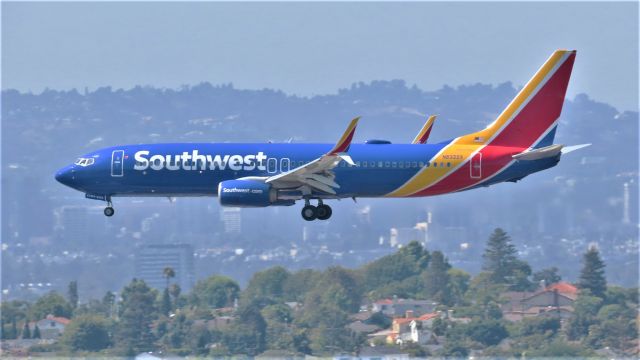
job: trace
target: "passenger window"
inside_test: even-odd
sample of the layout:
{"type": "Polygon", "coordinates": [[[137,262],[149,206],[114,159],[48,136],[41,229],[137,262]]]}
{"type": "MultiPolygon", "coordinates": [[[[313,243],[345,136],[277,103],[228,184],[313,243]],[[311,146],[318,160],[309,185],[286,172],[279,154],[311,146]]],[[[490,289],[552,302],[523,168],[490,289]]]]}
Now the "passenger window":
{"type": "Polygon", "coordinates": [[[417,162],[413,161],[415,162],[412,162],[412,167],[415,168],[417,167],[417,162]]]}
{"type": "MultiPolygon", "coordinates": [[[[421,168],[425,166],[424,162],[419,162],[419,165],[421,168]]],[[[429,167],[429,165],[427,162],[426,167],[429,167]]]]}
{"type": "Polygon", "coordinates": [[[383,167],[383,162],[378,162],[378,166],[379,168],[383,167]]]}
{"type": "Polygon", "coordinates": [[[397,162],[393,161],[395,162],[392,162],[392,168],[396,168],[397,166],[397,162]]]}
{"type": "Polygon", "coordinates": [[[437,162],[434,162],[433,165],[435,167],[437,167],[437,162]]]}
{"type": "Polygon", "coordinates": [[[366,161],[362,162],[362,167],[368,167],[368,163],[369,162],[366,161]]]}
{"type": "Polygon", "coordinates": [[[451,163],[449,162],[447,162],[447,167],[451,167],[451,163]]]}
{"type": "Polygon", "coordinates": [[[399,162],[399,168],[404,168],[404,162],[399,162]]]}
{"type": "Polygon", "coordinates": [[[269,158],[267,161],[267,171],[270,173],[275,173],[277,170],[277,159],[273,158],[269,158]]]}
{"type": "Polygon", "coordinates": [[[440,164],[440,167],[443,167],[444,165],[444,164],[442,161],[440,164]]]}
{"type": "Polygon", "coordinates": [[[389,168],[390,166],[390,162],[386,161],[384,165],[385,167],[389,168]]]}

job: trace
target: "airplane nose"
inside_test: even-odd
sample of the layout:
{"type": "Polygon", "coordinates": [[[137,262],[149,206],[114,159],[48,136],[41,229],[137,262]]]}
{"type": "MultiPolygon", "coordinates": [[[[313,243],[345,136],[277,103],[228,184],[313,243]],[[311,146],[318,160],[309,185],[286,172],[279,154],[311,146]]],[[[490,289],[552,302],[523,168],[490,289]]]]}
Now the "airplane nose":
{"type": "Polygon", "coordinates": [[[55,175],[55,179],[62,184],[63,184],[67,186],[71,186],[72,183],[74,179],[74,173],[72,169],[68,167],[59,170],[55,175]]]}

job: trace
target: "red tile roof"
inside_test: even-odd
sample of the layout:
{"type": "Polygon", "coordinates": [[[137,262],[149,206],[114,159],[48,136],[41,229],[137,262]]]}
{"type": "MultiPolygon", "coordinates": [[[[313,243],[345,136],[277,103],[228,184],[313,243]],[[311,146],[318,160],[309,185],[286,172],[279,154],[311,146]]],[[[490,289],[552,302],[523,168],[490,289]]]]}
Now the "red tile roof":
{"type": "Polygon", "coordinates": [[[393,300],[389,299],[382,299],[377,301],[374,303],[379,304],[384,304],[389,305],[393,304],[393,300]]]}
{"type": "Polygon", "coordinates": [[[560,293],[562,293],[572,295],[576,295],[578,291],[578,289],[573,285],[569,283],[565,282],[558,282],[560,283],[553,284],[549,286],[548,286],[546,290],[550,290],[551,291],[556,290],[560,293]]]}
{"type": "Polygon", "coordinates": [[[47,315],[45,319],[41,319],[43,320],[47,320],[54,321],[61,324],[66,325],[70,323],[71,321],[70,319],[62,317],[56,317],[50,314],[51,315],[47,315]]]}

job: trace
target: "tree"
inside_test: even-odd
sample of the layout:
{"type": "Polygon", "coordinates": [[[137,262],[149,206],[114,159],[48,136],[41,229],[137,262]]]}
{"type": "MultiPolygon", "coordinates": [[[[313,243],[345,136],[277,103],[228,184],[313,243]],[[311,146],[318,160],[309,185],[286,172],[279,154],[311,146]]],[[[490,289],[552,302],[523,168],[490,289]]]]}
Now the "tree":
{"type": "Polygon", "coordinates": [[[605,265],[601,259],[597,248],[592,245],[584,255],[583,260],[583,266],[578,283],[578,288],[583,289],[588,289],[592,295],[603,299],[607,288],[604,269],[605,265]]]}
{"type": "Polygon", "coordinates": [[[41,337],[41,333],[39,328],[36,322],[34,329],[34,331],[32,337],[34,339],[40,339],[41,337]]]}
{"type": "Polygon", "coordinates": [[[77,308],[79,296],[78,298],[78,292],[77,281],[70,281],[68,285],[68,300],[72,308],[75,309],[77,308]]]}
{"type": "Polygon", "coordinates": [[[171,284],[169,287],[169,293],[173,299],[173,305],[175,309],[179,306],[178,301],[180,297],[181,291],[181,287],[177,284],[171,284]]]}
{"type": "Polygon", "coordinates": [[[451,305],[452,301],[451,297],[451,293],[449,285],[449,275],[448,271],[451,267],[444,255],[439,251],[434,251],[431,255],[431,259],[425,273],[425,293],[426,297],[443,304],[451,305]]]}
{"type": "Polygon", "coordinates": [[[567,335],[570,340],[579,340],[588,335],[590,326],[591,326],[597,323],[597,317],[598,312],[602,306],[603,300],[598,297],[592,296],[589,290],[587,289],[581,291],[574,304],[574,314],[569,320],[567,330],[567,335]]]}
{"type": "Polygon", "coordinates": [[[462,303],[465,295],[469,287],[469,283],[471,276],[464,271],[459,269],[452,268],[448,270],[450,288],[453,302],[458,305],[462,303]]]}
{"type": "Polygon", "coordinates": [[[73,310],[71,304],[62,296],[56,292],[52,291],[39,298],[30,310],[30,318],[38,320],[44,318],[49,314],[60,317],[70,318],[73,310]]]}
{"type": "Polygon", "coordinates": [[[533,281],[537,283],[544,282],[544,287],[560,282],[562,277],[558,273],[558,267],[549,267],[551,268],[546,268],[539,271],[533,273],[533,281]]]}
{"type": "Polygon", "coordinates": [[[254,356],[263,352],[266,347],[266,333],[267,325],[261,314],[259,305],[254,302],[249,302],[239,307],[237,312],[238,320],[232,324],[229,330],[224,332],[224,343],[229,350],[231,354],[235,355],[240,354],[245,354],[250,356],[254,356]]]}
{"type": "Polygon", "coordinates": [[[148,287],[143,280],[133,279],[131,283],[124,288],[122,292],[122,300],[120,308],[120,319],[116,333],[116,345],[125,354],[138,353],[153,350],[155,338],[151,330],[151,326],[156,317],[155,301],[157,292],[148,287]]]}
{"type": "Polygon", "coordinates": [[[30,339],[31,337],[31,333],[28,321],[25,321],[22,332],[21,338],[24,339],[30,339]]]}
{"type": "Polygon", "coordinates": [[[162,297],[160,304],[160,312],[164,315],[168,315],[170,314],[172,309],[172,305],[170,296],[168,288],[165,288],[163,292],[162,297]]]}
{"type": "Polygon", "coordinates": [[[197,282],[190,295],[189,302],[194,305],[218,308],[229,306],[237,299],[240,291],[239,285],[229,277],[214,275],[197,282]]]}
{"type": "Polygon", "coordinates": [[[14,318],[12,322],[11,331],[11,336],[6,338],[10,339],[15,339],[18,337],[18,333],[16,319],[14,318]]]}
{"type": "Polygon", "coordinates": [[[518,264],[517,253],[515,246],[511,242],[510,237],[501,228],[497,228],[490,236],[483,256],[484,261],[483,266],[483,270],[487,271],[490,275],[490,280],[495,283],[504,284],[509,284],[514,271],[518,264]]]}
{"type": "Polygon", "coordinates": [[[481,343],[486,346],[492,346],[497,344],[509,335],[507,330],[501,322],[497,320],[480,320],[476,319],[471,321],[469,324],[465,325],[464,330],[466,335],[473,340],[481,343]]]}
{"type": "Polygon", "coordinates": [[[80,351],[99,351],[106,348],[110,345],[111,341],[109,334],[109,324],[103,316],[95,315],[82,315],[75,318],[65,329],[61,342],[68,350],[73,352],[80,351]]]}
{"type": "Polygon", "coordinates": [[[425,249],[417,241],[412,241],[393,254],[388,255],[366,265],[363,270],[365,291],[370,291],[384,286],[402,281],[412,276],[418,275],[427,268],[430,257],[429,252],[425,249]]]}
{"type": "Polygon", "coordinates": [[[173,268],[169,267],[165,267],[163,270],[163,277],[165,278],[166,282],[166,288],[168,288],[170,279],[174,278],[175,276],[175,272],[173,268]]]}
{"type": "Polygon", "coordinates": [[[284,289],[286,282],[290,275],[288,271],[281,266],[277,266],[255,273],[249,283],[245,292],[246,297],[250,299],[260,297],[264,297],[276,300],[281,300],[285,294],[284,289]]]}

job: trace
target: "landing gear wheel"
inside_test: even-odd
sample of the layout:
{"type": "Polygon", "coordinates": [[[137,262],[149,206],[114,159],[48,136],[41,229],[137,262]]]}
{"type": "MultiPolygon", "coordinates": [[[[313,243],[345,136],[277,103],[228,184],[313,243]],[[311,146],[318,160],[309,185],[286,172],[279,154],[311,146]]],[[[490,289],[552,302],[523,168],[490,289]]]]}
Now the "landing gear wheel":
{"type": "Polygon", "coordinates": [[[322,220],[326,220],[330,218],[332,214],[332,210],[330,206],[324,204],[317,206],[317,212],[316,210],[317,215],[317,219],[322,220]]]}
{"type": "Polygon", "coordinates": [[[110,217],[114,215],[115,211],[113,207],[109,206],[104,209],[104,215],[108,217],[110,217]]]}
{"type": "Polygon", "coordinates": [[[301,212],[301,214],[304,220],[308,221],[312,221],[316,219],[317,217],[317,209],[315,206],[309,205],[305,205],[307,206],[304,206],[301,212]]]}

